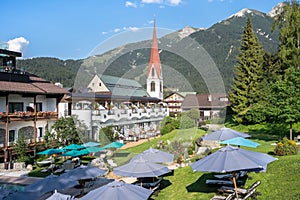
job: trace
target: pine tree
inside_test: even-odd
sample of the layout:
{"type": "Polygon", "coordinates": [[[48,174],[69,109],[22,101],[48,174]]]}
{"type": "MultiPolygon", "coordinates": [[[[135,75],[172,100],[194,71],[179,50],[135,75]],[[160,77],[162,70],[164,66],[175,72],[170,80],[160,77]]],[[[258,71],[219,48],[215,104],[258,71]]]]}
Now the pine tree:
{"type": "Polygon", "coordinates": [[[272,92],[270,98],[270,102],[269,113],[272,121],[277,123],[284,124],[288,124],[290,129],[290,139],[294,138],[292,132],[293,124],[300,121],[300,59],[300,4],[295,0],[290,1],[292,2],[286,2],[283,11],[279,16],[276,22],[280,27],[280,41],[281,43],[279,47],[277,67],[278,69],[277,81],[272,84],[272,92]]]}
{"type": "Polygon", "coordinates": [[[233,120],[238,123],[247,123],[256,121],[255,117],[251,111],[251,110],[256,109],[257,104],[259,95],[259,86],[263,76],[263,57],[264,53],[261,45],[252,28],[251,20],[248,18],[243,34],[241,42],[241,46],[240,51],[238,57],[238,62],[234,70],[234,79],[232,87],[229,93],[229,97],[232,104],[232,109],[234,113],[233,120]]]}

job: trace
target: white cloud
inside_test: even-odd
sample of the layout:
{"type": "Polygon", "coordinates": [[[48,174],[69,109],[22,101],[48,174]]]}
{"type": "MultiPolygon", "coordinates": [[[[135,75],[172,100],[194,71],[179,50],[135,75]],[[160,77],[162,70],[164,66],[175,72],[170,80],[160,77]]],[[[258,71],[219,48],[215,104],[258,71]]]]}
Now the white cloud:
{"type": "Polygon", "coordinates": [[[115,28],[114,31],[116,33],[121,31],[119,28],[115,28]]]}
{"type": "Polygon", "coordinates": [[[137,27],[133,27],[129,26],[131,27],[123,27],[123,30],[128,31],[133,31],[134,32],[139,30],[139,28],[137,27]]]}
{"type": "Polygon", "coordinates": [[[137,4],[129,1],[126,1],[125,4],[126,7],[132,7],[137,8],[137,4]]]}
{"type": "Polygon", "coordinates": [[[29,41],[23,37],[19,37],[8,41],[7,44],[8,42],[8,49],[12,51],[23,52],[25,50],[29,43],[29,41]]]}
{"type": "Polygon", "coordinates": [[[103,30],[102,35],[104,35],[108,34],[108,32],[104,31],[103,30]]]}
{"type": "Polygon", "coordinates": [[[161,0],[142,0],[142,3],[146,3],[150,4],[154,3],[158,3],[159,4],[164,2],[161,0]]]}
{"type": "Polygon", "coordinates": [[[169,3],[172,5],[176,6],[180,4],[181,3],[183,2],[180,0],[168,0],[168,4],[169,3]]]}

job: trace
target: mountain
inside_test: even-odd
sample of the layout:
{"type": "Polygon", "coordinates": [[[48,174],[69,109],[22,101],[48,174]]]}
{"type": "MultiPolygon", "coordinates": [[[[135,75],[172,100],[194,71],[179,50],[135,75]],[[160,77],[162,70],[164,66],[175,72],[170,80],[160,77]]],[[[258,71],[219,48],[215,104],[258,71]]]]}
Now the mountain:
{"type": "MultiPolygon", "coordinates": [[[[256,33],[265,50],[273,55],[276,52],[279,44],[278,30],[272,31],[273,18],[280,9],[280,4],[267,14],[251,9],[244,9],[226,19],[215,24],[207,29],[195,28],[188,26],[182,29],[167,35],[159,39],[159,46],[164,79],[164,86],[168,88],[176,88],[180,91],[195,91],[199,93],[213,92],[217,92],[221,84],[219,74],[223,80],[226,90],[229,90],[233,77],[233,70],[236,60],[244,27],[248,16],[251,20],[253,29],[256,33]]],[[[77,82],[84,84],[96,73],[116,76],[138,80],[142,85],[146,85],[146,76],[150,53],[151,45],[151,41],[142,41],[140,42],[127,44],[114,49],[103,54],[89,57],[83,60],[73,60],[61,61],[57,59],[49,58],[41,58],[22,60],[18,61],[19,66],[23,67],[27,70],[55,82],[60,81],[67,86],[71,86],[71,80],[75,80],[76,72],[80,67],[80,74],[84,74],[85,77],[79,78],[77,82]]]]}

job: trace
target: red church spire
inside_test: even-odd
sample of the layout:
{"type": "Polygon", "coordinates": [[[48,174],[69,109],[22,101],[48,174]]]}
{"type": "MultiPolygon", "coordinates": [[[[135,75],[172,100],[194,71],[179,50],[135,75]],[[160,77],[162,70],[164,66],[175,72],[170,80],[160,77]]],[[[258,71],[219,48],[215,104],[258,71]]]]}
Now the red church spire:
{"type": "Polygon", "coordinates": [[[154,26],[152,42],[152,46],[151,51],[150,60],[148,68],[148,78],[150,75],[152,65],[154,68],[158,77],[160,77],[161,73],[161,64],[159,54],[158,48],[158,44],[156,34],[156,22],[154,19],[154,26]]]}

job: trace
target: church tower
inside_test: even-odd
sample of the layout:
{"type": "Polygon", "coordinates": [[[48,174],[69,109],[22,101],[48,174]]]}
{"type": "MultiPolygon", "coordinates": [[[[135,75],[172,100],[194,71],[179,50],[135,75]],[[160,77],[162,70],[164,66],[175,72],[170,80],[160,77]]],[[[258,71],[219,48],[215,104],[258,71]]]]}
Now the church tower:
{"type": "Polygon", "coordinates": [[[163,98],[163,81],[162,70],[159,53],[158,46],[158,44],[156,36],[156,23],[154,20],[154,26],[152,42],[152,46],[151,50],[150,59],[148,67],[147,82],[147,91],[150,96],[158,98],[162,100],[163,98]]]}

